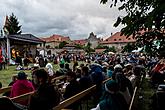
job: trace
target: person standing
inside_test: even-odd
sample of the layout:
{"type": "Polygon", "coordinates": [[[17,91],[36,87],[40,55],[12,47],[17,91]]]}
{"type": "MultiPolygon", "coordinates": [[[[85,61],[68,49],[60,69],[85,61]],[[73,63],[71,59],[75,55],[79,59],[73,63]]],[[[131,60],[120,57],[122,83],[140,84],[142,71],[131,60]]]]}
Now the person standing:
{"type": "Polygon", "coordinates": [[[44,59],[41,55],[39,58],[39,63],[40,67],[45,67],[45,64],[44,59]]]}
{"type": "Polygon", "coordinates": [[[2,56],[3,59],[2,64],[2,68],[5,69],[6,67],[6,60],[5,56],[2,56]]]}
{"type": "Polygon", "coordinates": [[[2,54],[0,52],[0,70],[2,70],[2,66],[3,60],[2,54]]]}

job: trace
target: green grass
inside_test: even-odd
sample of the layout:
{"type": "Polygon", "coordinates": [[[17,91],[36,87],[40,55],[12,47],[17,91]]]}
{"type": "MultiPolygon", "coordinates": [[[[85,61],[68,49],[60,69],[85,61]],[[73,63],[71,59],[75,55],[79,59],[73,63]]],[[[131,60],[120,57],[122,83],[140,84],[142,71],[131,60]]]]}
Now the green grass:
{"type": "Polygon", "coordinates": [[[139,95],[143,97],[139,98],[138,96],[137,101],[137,109],[140,110],[153,110],[151,106],[152,101],[151,97],[152,97],[155,91],[156,90],[152,88],[154,87],[152,87],[150,81],[149,83],[150,79],[146,78],[145,78],[142,83],[141,90],[138,92],[140,92],[139,95]]]}
{"type": "MultiPolygon", "coordinates": [[[[18,72],[20,72],[15,69],[17,67],[15,66],[8,66],[7,69],[4,69],[0,70],[0,82],[2,83],[3,87],[9,86],[7,85],[13,80],[11,79],[13,75],[17,75],[18,72]]],[[[29,76],[27,77],[32,77],[30,75],[31,71],[29,70],[25,70],[24,72],[29,76]]]]}
{"type": "MultiPolygon", "coordinates": [[[[7,87],[8,85],[12,80],[13,79],[11,79],[13,75],[17,75],[18,72],[20,72],[16,70],[16,66],[7,66],[6,68],[8,69],[3,70],[5,69],[0,70],[0,82],[2,83],[3,87],[7,87]]],[[[28,79],[31,79],[31,70],[25,70],[24,72],[28,75],[28,79]]],[[[59,65],[57,64],[53,64],[54,71],[57,71],[59,69],[59,65]]],[[[73,61],[72,63],[68,63],[70,64],[70,67],[71,69],[73,65],[73,61]]],[[[84,62],[79,62],[79,64],[83,63],[84,62]]],[[[32,65],[34,64],[29,64],[32,65]]]]}

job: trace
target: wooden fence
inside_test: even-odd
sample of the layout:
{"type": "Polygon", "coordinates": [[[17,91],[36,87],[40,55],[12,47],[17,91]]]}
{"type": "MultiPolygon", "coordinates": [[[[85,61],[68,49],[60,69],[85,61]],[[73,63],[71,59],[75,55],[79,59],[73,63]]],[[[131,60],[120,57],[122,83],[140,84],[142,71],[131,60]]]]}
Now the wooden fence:
{"type": "MultiPolygon", "coordinates": [[[[61,103],[52,109],[54,110],[64,110],[64,108],[66,108],[68,106],[81,99],[85,96],[91,93],[96,90],[96,85],[94,85],[89,88],[69,98],[61,102],[59,102],[61,103]]],[[[30,95],[34,93],[35,92],[29,92],[31,93],[27,93],[10,99],[15,102],[19,102],[23,100],[27,100],[30,96],[30,95]]],[[[133,96],[129,107],[129,110],[133,110],[132,109],[134,102],[135,98],[137,94],[138,87],[136,86],[134,90],[133,96]]],[[[3,91],[8,91],[9,88],[12,88],[10,87],[8,88],[4,88],[0,90],[1,94],[3,91]]],[[[111,78],[106,79],[108,80],[103,81],[103,83],[108,82],[106,81],[111,80],[111,78]]],[[[61,76],[62,77],[58,77],[61,79],[66,77],[61,76]]],[[[53,80],[57,80],[59,78],[56,78],[53,80]]]]}

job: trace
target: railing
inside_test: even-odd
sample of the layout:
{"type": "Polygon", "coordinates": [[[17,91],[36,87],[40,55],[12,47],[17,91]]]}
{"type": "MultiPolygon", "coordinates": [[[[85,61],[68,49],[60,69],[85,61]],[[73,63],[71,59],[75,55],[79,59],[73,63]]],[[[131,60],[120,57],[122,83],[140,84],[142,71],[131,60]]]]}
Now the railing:
{"type": "MultiPolygon", "coordinates": [[[[7,92],[9,92],[11,90],[12,86],[7,86],[9,87],[4,87],[0,89],[0,94],[7,92]]],[[[61,80],[67,77],[65,75],[61,75],[63,76],[56,77],[51,80],[51,83],[56,83],[56,80],[61,80]]],[[[60,84],[62,83],[57,83],[57,86],[60,84]]]]}
{"type": "Polygon", "coordinates": [[[137,85],[134,90],[134,91],[131,101],[129,108],[129,110],[132,110],[133,105],[137,91],[137,85]]]}
{"type": "Polygon", "coordinates": [[[7,87],[4,87],[0,89],[0,94],[7,92],[9,92],[11,90],[11,86],[7,87]]]}
{"type": "Polygon", "coordinates": [[[144,77],[145,76],[141,76],[139,83],[139,85],[134,88],[134,91],[131,101],[129,108],[129,110],[132,110],[137,107],[134,106],[136,105],[135,100],[136,100],[139,93],[139,87],[141,87],[144,77]]]}
{"type": "MultiPolygon", "coordinates": [[[[89,94],[96,89],[96,85],[93,85],[93,86],[75,95],[70,98],[67,99],[61,102],[60,104],[53,108],[53,110],[62,110],[60,109],[64,110],[64,108],[70,105],[79,100],[88,94],[89,94]]],[[[137,85],[134,89],[134,92],[130,103],[129,110],[133,110],[132,109],[135,99],[136,95],[137,96],[138,89],[137,85]]],[[[102,83],[104,83],[109,80],[111,79],[111,78],[106,80],[102,83]]],[[[140,83],[142,81],[141,79],[140,83]]]]}
{"type": "MultiPolygon", "coordinates": [[[[94,85],[89,88],[71,97],[61,102],[59,102],[61,103],[52,109],[55,110],[70,110],[68,109],[63,109],[66,108],[68,106],[81,99],[85,96],[91,93],[92,93],[92,91],[96,90],[96,85],[94,85]]],[[[13,98],[10,99],[15,102],[19,102],[23,100],[27,100],[34,92],[29,92],[31,93],[27,93],[13,98]]],[[[136,86],[134,90],[133,96],[130,103],[129,110],[132,110],[134,104],[135,98],[137,94],[138,90],[138,87],[136,86]]],[[[103,83],[108,82],[106,81],[111,80],[111,78],[106,79],[108,80],[103,81],[103,83]]],[[[61,76],[60,78],[62,78],[61,76]]]]}
{"type": "Polygon", "coordinates": [[[73,96],[72,97],[65,100],[60,103],[60,104],[53,108],[53,110],[60,110],[66,107],[79,100],[88,94],[92,91],[96,89],[96,85],[95,85],[91,87],[73,96]]]}
{"type": "MultiPolygon", "coordinates": [[[[60,104],[53,108],[53,110],[59,110],[63,109],[64,110],[63,108],[64,108],[77,101],[78,100],[79,100],[88,94],[92,91],[96,89],[96,85],[93,85],[93,86],[75,95],[70,98],[67,99],[61,102],[60,104]]],[[[10,99],[14,102],[19,102],[25,100],[26,100],[35,92],[31,92],[18,96],[11,98],[10,99]]],[[[112,78],[110,78],[104,81],[102,82],[104,83],[109,80],[112,78]]]]}
{"type": "Polygon", "coordinates": [[[56,77],[51,80],[51,83],[55,83],[57,79],[58,80],[61,80],[67,77],[64,75],[63,75],[61,76],[56,77]]]}
{"type": "Polygon", "coordinates": [[[35,92],[31,92],[21,95],[11,98],[10,99],[14,102],[20,103],[19,102],[27,99],[31,97],[30,96],[35,92]]]}
{"type": "MultiPolygon", "coordinates": [[[[93,85],[93,86],[75,95],[70,98],[67,99],[61,102],[60,104],[53,108],[53,110],[59,110],[63,109],[68,106],[81,99],[85,96],[87,95],[96,89],[96,85],[93,85]]],[[[109,78],[104,81],[102,82],[104,83],[108,81],[109,80],[111,80],[111,78],[109,78]]]]}

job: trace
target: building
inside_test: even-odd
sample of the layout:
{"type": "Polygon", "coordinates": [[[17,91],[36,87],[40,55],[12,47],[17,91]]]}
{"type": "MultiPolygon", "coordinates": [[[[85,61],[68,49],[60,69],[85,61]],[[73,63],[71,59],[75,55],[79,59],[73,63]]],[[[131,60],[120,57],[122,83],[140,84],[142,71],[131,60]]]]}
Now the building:
{"type": "MultiPolygon", "coordinates": [[[[60,49],[58,49],[60,43],[66,41],[64,42],[70,43],[71,42],[70,37],[66,37],[61,35],[57,35],[55,34],[49,37],[41,38],[44,42],[45,40],[45,48],[46,46],[45,53],[46,55],[50,55],[58,53],[62,50],[60,49]]],[[[39,46],[38,49],[39,50],[41,50],[39,46]]]]}
{"type": "Polygon", "coordinates": [[[8,59],[14,58],[19,55],[19,56],[23,58],[23,57],[34,58],[36,56],[37,52],[37,45],[40,44],[42,46],[44,46],[44,41],[38,38],[31,34],[21,34],[19,35],[9,35],[5,36],[2,38],[1,39],[1,49],[2,49],[5,56],[9,58],[8,59]]]}
{"type": "Polygon", "coordinates": [[[82,49],[76,48],[76,44],[73,42],[70,43],[65,45],[63,48],[65,50],[70,54],[79,54],[84,53],[86,52],[82,49]]]}
{"type": "Polygon", "coordinates": [[[129,36],[127,39],[127,37],[123,35],[121,37],[121,32],[116,32],[116,33],[109,37],[103,41],[100,42],[100,45],[105,46],[111,47],[114,46],[117,50],[121,50],[123,46],[124,47],[126,45],[128,44],[126,43],[135,43],[136,42],[135,38],[134,40],[132,36],[129,36]]]}
{"type": "Polygon", "coordinates": [[[93,49],[97,47],[100,41],[100,38],[97,38],[96,34],[95,36],[93,32],[91,32],[87,40],[88,41],[86,42],[91,44],[91,48],[93,48],[93,49]]]}
{"type": "Polygon", "coordinates": [[[46,42],[45,46],[51,48],[53,48],[58,47],[61,42],[65,41],[66,42],[70,42],[70,40],[71,42],[70,37],[66,37],[61,35],[57,35],[55,34],[49,37],[43,38],[41,38],[41,39],[46,42]]]}
{"type": "Polygon", "coordinates": [[[79,40],[74,40],[72,41],[76,44],[82,45],[80,46],[85,46],[87,42],[87,39],[81,39],[79,40]]]}
{"type": "Polygon", "coordinates": [[[95,49],[95,53],[100,54],[101,54],[107,49],[95,49]]]}

